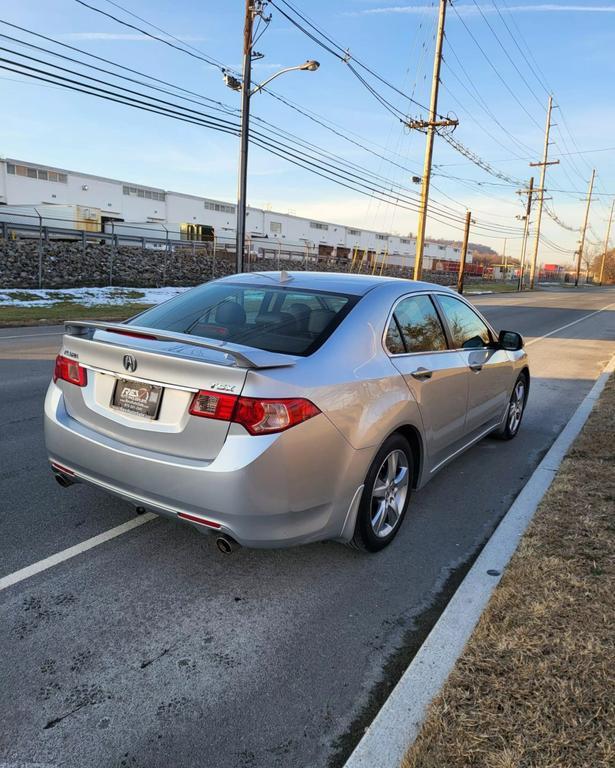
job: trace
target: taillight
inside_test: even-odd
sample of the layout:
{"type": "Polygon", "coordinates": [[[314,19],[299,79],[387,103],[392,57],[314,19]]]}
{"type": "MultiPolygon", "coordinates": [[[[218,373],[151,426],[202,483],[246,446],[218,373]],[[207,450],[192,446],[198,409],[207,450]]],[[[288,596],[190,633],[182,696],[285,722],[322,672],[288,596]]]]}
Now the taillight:
{"type": "Polygon", "coordinates": [[[209,391],[200,391],[194,396],[190,409],[192,415],[239,423],[252,435],[268,434],[283,431],[307,420],[320,413],[319,409],[308,400],[300,398],[268,399],[241,397],[209,391]]]}
{"type": "Polygon", "coordinates": [[[87,370],[77,362],[61,355],[56,357],[53,379],[55,383],[59,379],[76,385],[82,387],[87,384],[87,370]]]}
{"type": "Polygon", "coordinates": [[[241,397],[238,401],[232,420],[242,425],[253,435],[277,432],[282,431],[305,421],[320,413],[319,409],[308,400],[297,398],[269,400],[263,400],[256,398],[247,398],[241,397]]]}
{"type": "Polygon", "coordinates": [[[193,415],[221,420],[230,421],[232,416],[237,399],[237,395],[222,394],[211,391],[199,391],[194,397],[189,412],[193,415]]]}

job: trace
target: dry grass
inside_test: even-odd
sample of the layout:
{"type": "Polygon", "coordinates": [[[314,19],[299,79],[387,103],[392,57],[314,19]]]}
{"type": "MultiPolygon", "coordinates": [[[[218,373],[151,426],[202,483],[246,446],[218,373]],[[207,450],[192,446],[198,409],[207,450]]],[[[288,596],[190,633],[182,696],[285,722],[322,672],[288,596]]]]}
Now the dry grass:
{"type": "Polygon", "coordinates": [[[601,398],[568,455],[465,650],[442,691],[433,704],[420,735],[402,762],[402,768],[612,768],[615,764],[615,376],[611,378],[601,398]]]}
{"type": "Polygon", "coordinates": [[[80,319],[123,320],[150,307],[152,305],[132,302],[121,305],[101,305],[87,306],[77,303],[66,301],[43,307],[39,306],[33,307],[9,306],[0,308],[0,327],[8,327],[32,325],[43,325],[58,324],[66,320],[80,319]]]}

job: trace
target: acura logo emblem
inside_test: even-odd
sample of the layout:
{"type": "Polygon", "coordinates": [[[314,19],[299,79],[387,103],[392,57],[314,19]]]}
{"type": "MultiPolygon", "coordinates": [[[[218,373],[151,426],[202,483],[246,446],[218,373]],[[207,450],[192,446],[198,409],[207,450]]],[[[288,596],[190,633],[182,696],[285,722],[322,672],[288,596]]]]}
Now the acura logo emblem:
{"type": "Polygon", "coordinates": [[[124,368],[128,371],[133,372],[137,369],[137,360],[133,355],[127,354],[123,358],[123,364],[124,368]]]}

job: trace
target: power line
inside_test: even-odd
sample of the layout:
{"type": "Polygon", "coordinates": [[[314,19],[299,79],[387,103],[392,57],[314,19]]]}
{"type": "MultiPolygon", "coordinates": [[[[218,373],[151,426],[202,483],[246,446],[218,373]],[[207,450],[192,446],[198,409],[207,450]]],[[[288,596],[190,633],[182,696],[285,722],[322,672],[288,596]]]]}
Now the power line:
{"type": "MultiPolygon", "coordinates": [[[[455,6],[453,5],[453,9],[461,23],[491,68],[507,90],[530,119],[540,130],[542,128],[533,116],[526,108],[514,92],[493,63],[491,59],[486,53],[462,17],[458,12],[455,6]]],[[[77,0],[80,2],[83,0],[77,0]]]]}
{"type": "MultiPolygon", "coordinates": [[[[65,76],[47,72],[25,64],[1,58],[0,63],[1,68],[83,93],[130,106],[150,112],[197,125],[204,125],[223,132],[237,134],[237,126],[229,121],[212,121],[209,116],[191,109],[115,85],[111,86],[125,93],[120,93],[69,78],[65,76]]],[[[370,182],[356,174],[340,168],[331,162],[320,161],[302,150],[279,141],[273,142],[269,137],[253,130],[251,140],[266,151],[325,178],[362,194],[370,195],[408,210],[417,210],[415,202],[402,192],[387,189],[381,184],[374,181],[370,182]]],[[[448,224],[460,222],[459,216],[448,213],[444,210],[436,210],[436,221],[448,224]]],[[[516,232],[515,228],[486,223],[478,226],[486,231],[516,232]]],[[[86,77],[91,80],[101,82],[96,78],[86,77]]],[[[67,68],[57,67],[65,73],[67,68]]],[[[55,66],[45,62],[41,62],[47,66],[55,66]]]]}
{"type": "Polygon", "coordinates": [[[466,157],[477,166],[491,175],[511,184],[518,185],[522,182],[498,170],[485,161],[450,135],[442,133],[441,135],[444,140],[458,152],[466,157]]]}
{"type": "Polygon", "coordinates": [[[318,27],[286,0],[279,0],[313,30],[316,35],[306,29],[276,4],[275,0],[269,0],[270,4],[276,8],[286,19],[316,43],[341,61],[347,64],[352,61],[359,67],[370,74],[382,84],[386,86],[408,101],[424,110],[428,110],[428,107],[413,99],[372,68],[355,56],[351,54],[348,47],[334,41],[328,34],[318,27]],[[325,45],[317,36],[321,36],[329,45],[325,45]],[[330,46],[336,47],[338,51],[333,50],[330,46]]]}
{"type": "MultiPolygon", "coordinates": [[[[4,20],[0,19],[0,23],[64,48],[120,69],[140,76],[190,95],[210,104],[210,109],[216,109],[229,114],[238,115],[238,109],[183,87],[101,57],[74,46],[70,45],[4,20]]],[[[268,89],[263,89],[271,96],[344,140],[385,161],[407,172],[411,175],[416,175],[416,171],[376,151],[360,141],[351,138],[348,131],[344,132],[326,123],[316,115],[308,112],[292,102],[268,89]]],[[[152,88],[156,87],[142,81],[119,74],[107,69],[98,67],[76,59],[8,35],[0,34],[3,38],[66,60],[127,80],[152,88]]],[[[171,94],[171,90],[155,89],[171,94]]],[[[261,117],[254,118],[267,124],[261,117]]],[[[188,101],[195,101],[192,99],[184,99],[188,101]]]]}
{"type": "Polygon", "coordinates": [[[561,227],[566,230],[572,232],[579,232],[579,227],[572,227],[561,220],[551,208],[545,203],[544,205],[544,209],[548,216],[556,223],[561,227]]]}
{"type": "MultiPolygon", "coordinates": [[[[200,52],[195,53],[190,50],[191,46],[183,47],[176,45],[169,40],[153,34],[142,28],[123,20],[116,16],[88,3],[83,0],[74,0],[79,4],[93,11],[113,20],[121,25],[145,35],[151,39],[155,40],[204,62],[218,69],[223,72],[232,70],[214,59],[200,52]]],[[[168,37],[178,40],[180,40],[165,32],[168,37]]],[[[145,22],[152,26],[150,22],[145,22]]]]}
{"type": "MultiPolygon", "coordinates": [[[[479,89],[476,85],[457,54],[454,47],[447,36],[448,48],[457,62],[467,82],[471,85],[475,95],[474,95],[466,88],[469,94],[474,100],[485,112],[496,125],[516,144],[524,151],[533,153],[533,149],[519,140],[500,122],[483,97],[479,89]]],[[[444,59],[448,69],[452,71],[451,63],[444,59]]],[[[456,78],[461,82],[464,81],[455,73],[456,78]]]]}
{"type": "Polygon", "coordinates": [[[518,67],[506,48],[495,30],[484,13],[480,5],[474,0],[472,1],[488,27],[506,56],[526,86],[541,108],[544,109],[543,104],[530,85],[521,71],[518,67]]]}
{"type": "MultiPolygon", "coordinates": [[[[350,58],[361,67],[407,98],[408,97],[360,61],[349,56],[349,54],[341,55],[328,46],[324,46],[312,33],[287,14],[271,0],[271,4],[286,18],[317,43],[325,48],[337,58],[344,61],[353,73],[375,98],[397,119],[404,121],[404,114],[378,93],[349,62],[350,58]]],[[[134,29],[177,50],[182,51],[196,58],[204,58],[200,53],[196,54],[191,53],[184,48],[173,44],[166,40],[150,33],[143,29],[122,20],[117,17],[91,5],[82,0],[74,0],[80,4],[92,10],[107,16],[121,24],[134,29]]],[[[296,13],[319,34],[324,35],[326,39],[341,50],[341,46],[333,41],[324,33],[316,27],[285,0],[280,0],[296,13]]],[[[486,169],[489,165],[465,148],[461,152],[466,156],[472,156],[480,167],[486,169]]],[[[212,59],[207,62],[212,63],[223,71],[224,66],[212,59]]],[[[462,146],[459,142],[454,143],[448,142],[458,150],[462,146]]],[[[154,27],[159,31],[168,34],[158,27],[154,27]]],[[[424,108],[419,102],[415,103],[424,108]]],[[[148,24],[140,17],[136,17],[148,24]]],[[[114,5],[121,8],[118,3],[114,5]]]]}

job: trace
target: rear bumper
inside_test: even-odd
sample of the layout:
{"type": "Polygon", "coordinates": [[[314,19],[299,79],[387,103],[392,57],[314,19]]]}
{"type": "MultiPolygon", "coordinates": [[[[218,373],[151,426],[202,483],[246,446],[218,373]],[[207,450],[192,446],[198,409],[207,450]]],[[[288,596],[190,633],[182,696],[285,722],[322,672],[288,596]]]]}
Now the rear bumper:
{"type": "Polygon", "coordinates": [[[70,469],[78,480],[93,484],[136,505],[169,517],[178,518],[183,513],[202,517],[218,526],[215,530],[226,533],[243,545],[257,547],[280,547],[326,539],[349,538],[348,514],[353,499],[366,474],[370,459],[365,451],[355,451],[325,416],[321,414],[283,433],[259,437],[249,436],[239,425],[233,425],[221,451],[212,462],[183,459],[129,446],[89,428],[72,418],[65,408],[61,387],[51,382],[45,402],[45,439],[50,460],[70,469]]]}

